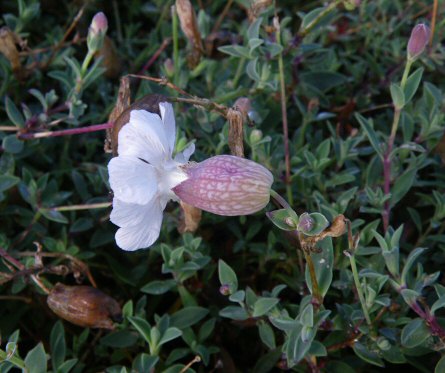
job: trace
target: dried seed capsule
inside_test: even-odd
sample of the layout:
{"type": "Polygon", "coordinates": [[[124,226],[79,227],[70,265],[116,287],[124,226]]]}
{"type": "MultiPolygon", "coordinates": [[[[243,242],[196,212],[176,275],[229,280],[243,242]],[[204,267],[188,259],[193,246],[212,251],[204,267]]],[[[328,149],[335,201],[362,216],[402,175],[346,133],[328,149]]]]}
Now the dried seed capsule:
{"type": "Polygon", "coordinates": [[[83,327],[95,328],[114,329],[113,321],[120,321],[122,317],[121,309],[117,301],[96,288],[88,286],[68,286],[58,283],[51,291],[47,298],[47,303],[50,309],[58,316],[76,325],[83,327]]]}

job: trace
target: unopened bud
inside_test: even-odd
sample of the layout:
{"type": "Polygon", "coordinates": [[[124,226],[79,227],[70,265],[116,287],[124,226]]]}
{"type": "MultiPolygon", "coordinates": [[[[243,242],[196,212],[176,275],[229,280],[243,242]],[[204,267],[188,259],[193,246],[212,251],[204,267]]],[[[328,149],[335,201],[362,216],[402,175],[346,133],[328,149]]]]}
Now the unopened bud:
{"type": "Polygon", "coordinates": [[[251,144],[255,144],[261,141],[263,137],[263,134],[261,130],[255,129],[250,133],[250,135],[249,139],[251,144]]]}
{"type": "Polygon", "coordinates": [[[262,209],[268,204],[270,197],[270,189],[273,182],[273,177],[270,171],[258,163],[240,157],[228,155],[220,155],[208,159],[198,164],[189,164],[185,169],[188,179],[173,188],[174,193],[185,202],[201,209],[218,215],[229,216],[236,216],[252,214],[262,209]]]}
{"type": "Polygon", "coordinates": [[[98,12],[93,18],[89,30],[87,39],[87,43],[89,51],[94,52],[98,50],[102,47],[103,41],[108,28],[108,22],[106,17],[103,12],[98,12]]]}
{"type": "Polygon", "coordinates": [[[423,52],[429,40],[430,36],[430,30],[428,26],[424,24],[417,24],[413,29],[408,43],[407,50],[408,58],[412,60],[417,59],[423,52]]]}
{"type": "Polygon", "coordinates": [[[83,327],[95,328],[114,329],[113,321],[120,321],[122,317],[121,309],[117,301],[95,288],[88,286],[68,286],[58,283],[51,291],[47,298],[47,303],[50,309],[58,316],[76,325],[83,327]]]}
{"type": "Polygon", "coordinates": [[[175,72],[174,68],[174,64],[171,58],[167,58],[164,63],[164,67],[166,75],[168,78],[172,78],[173,77],[175,72]]]}
{"type": "Polygon", "coordinates": [[[222,285],[219,290],[221,294],[225,296],[230,295],[231,291],[230,293],[230,286],[226,284],[224,285],[222,285]]]}
{"type": "Polygon", "coordinates": [[[301,214],[297,228],[297,230],[304,232],[309,232],[312,228],[314,224],[314,219],[307,213],[301,214]]]}

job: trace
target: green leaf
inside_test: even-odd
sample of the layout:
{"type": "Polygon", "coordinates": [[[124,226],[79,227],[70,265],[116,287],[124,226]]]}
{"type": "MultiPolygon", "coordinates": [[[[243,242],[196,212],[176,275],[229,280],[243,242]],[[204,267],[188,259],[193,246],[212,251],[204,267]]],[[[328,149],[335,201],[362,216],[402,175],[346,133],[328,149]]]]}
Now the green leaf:
{"type": "Polygon", "coordinates": [[[409,103],[410,102],[417,91],[423,74],[424,69],[420,66],[415,72],[410,75],[406,82],[406,84],[404,90],[405,101],[405,105],[409,103]]]}
{"type": "Polygon", "coordinates": [[[253,307],[253,317],[258,317],[264,315],[268,312],[278,304],[279,300],[278,298],[264,297],[260,297],[255,303],[253,307]]]}
{"type": "Polygon", "coordinates": [[[156,365],[159,360],[159,356],[149,356],[151,355],[144,353],[140,353],[135,359],[133,363],[133,369],[137,372],[153,372],[156,365]]]}
{"type": "Polygon", "coordinates": [[[219,316],[229,318],[233,320],[238,320],[242,321],[247,319],[250,317],[249,316],[245,309],[241,307],[237,306],[228,306],[219,311],[219,316]]]}
{"type": "Polygon", "coordinates": [[[396,108],[400,110],[404,107],[405,103],[405,98],[404,93],[402,89],[399,84],[392,83],[390,86],[390,90],[393,103],[396,108]]]}
{"type": "Polygon", "coordinates": [[[347,78],[345,75],[334,72],[328,71],[318,71],[316,72],[309,72],[301,73],[300,76],[302,83],[312,86],[321,91],[325,92],[333,88],[341,85],[347,82],[347,78]]]}
{"type": "Polygon", "coordinates": [[[23,141],[19,140],[16,135],[12,134],[4,137],[2,142],[2,146],[7,153],[16,154],[17,154],[23,151],[24,145],[23,141]]]}
{"type": "Polygon", "coordinates": [[[193,325],[197,323],[205,317],[209,312],[209,310],[205,308],[197,306],[192,306],[180,310],[171,316],[170,325],[178,328],[183,329],[193,325]]]}
{"type": "Polygon", "coordinates": [[[64,362],[66,354],[66,350],[65,333],[62,322],[58,320],[54,325],[51,332],[50,339],[51,356],[51,360],[53,367],[57,368],[64,362]]]}
{"type": "MultiPolygon", "coordinates": [[[[329,236],[321,241],[318,245],[320,249],[320,252],[313,252],[310,254],[315,268],[316,276],[319,286],[320,293],[324,297],[327,293],[332,281],[333,275],[333,268],[334,256],[333,251],[332,240],[329,236]]],[[[306,264],[306,270],[305,275],[306,281],[310,290],[312,291],[312,285],[308,268],[306,264]]]]}
{"type": "Polygon", "coordinates": [[[249,49],[245,47],[237,45],[226,45],[228,46],[224,46],[218,47],[218,50],[223,53],[236,57],[243,58],[250,58],[249,49]]]}
{"type": "Polygon", "coordinates": [[[395,206],[406,194],[411,188],[414,182],[416,177],[417,169],[412,167],[402,174],[396,181],[393,186],[391,190],[391,199],[390,197],[391,206],[395,206]]]}
{"type": "Polygon", "coordinates": [[[303,310],[300,315],[300,321],[303,326],[313,327],[314,323],[314,313],[313,306],[312,304],[308,304],[303,310]]]}
{"type": "Polygon", "coordinates": [[[236,273],[234,272],[232,268],[221,259],[218,262],[218,270],[219,280],[221,284],[221,285],[225,285],[229,286],[230,291],[230,295],[236,292],[238,288],[238,281],[236,273]]]}
{"type": "Polygon", "coordinates": [[[401,342],[403,346],[409,348],[413,348],[422,344],[431,334],[423,319],[417,318],[408,323],[403,329],[401,335],[401,342]]]}
{"type": "Polygon", "coordinates": [[[284,209],[274,210],[275,211],[266,212],[266,216],[279,228],[286,231],[293,231],[297,228],[298,222],[298,215],[292,210],[284,209]]]}
{"type": "Polygon", "coordinates": [[[0,193],[5,191],[16,185],[20,182],[20,178],[10,175],[0,175],[0,193]]]}
{"type": "Polygon", "coordinates": [[[25,120],[23,114],[19,111],[17,107],[9,98],[10,97],[6,97],[5,100],[5,106],[6,112],[8,117],[14,125],[20,128],[24,128],[25,126],[25,120]]]}
{"type": "Polygon", "coordinates": [[[421,248],[417,248],[410,252],[403,269],[401,276],[402,285],[406,285],[406,282],[407,276],[412,266],[419,256],[423,254],[423,252],[427,249],[421,248]]]}
{"type": "Polygon", "coordinates": [[[248,62],[246,68],[246,72],[249,77],[253,80],[257,82],[261,81],[261,76],[259,75],[257,66],[258,62],[258,58],[256,58],[248,62]]]}
{"type": "Polygon", "coordinates": [[[102,345],[117,348],[127,348],[133,346],[137,342],[138,338],[137,334],[128,330],[119,330],[106,335],[100,341],[102,345]]]}
{"type": "Polygon", "coordinates": [[[128,319],[130,322],[144,339],[149,344],[151,344],[151,327],[149,323],[144,319],[141,319],[143,318],[136,316],[132,316],[134,317],[129,317],[128,319]]]}
{"type": "Polygon", "coordinates": [[[270,349],[275,349],[276,347],[275,336],[273,330],[269,324],[267,322],[261,321],[258,326],[259,333],[261,341],[270,349]]]}
{"type": "Polygon", "coordinates": [[[431,313],[434,314],[436,310],[440,309],[441,308],[445,307],[445,297],[441,297],[435,302],[434,303],[431,308],[431,313]]]}
{"type": "Polygon", "coordinates": [[[26,369],[27,369],[27,373],[46,373],[47,367],[47,357],[42,342],[37,345],[30,351],[29,351],[24,360],[26,369]]]}
{"type": "Polygon", "coordinates": [[[439,361],[436,366],[434,372],[435,373],[441,373],[445,372],[445,354],[439,361]]]}
{"type": "Polygon", "coordinates": [[[355,116],[369,140],[372,146],[381,159],[383,160],[383,153],[378,139],[376,133],[372,127],[371,126],[368,120],[360,114],[356,112],[355,116]]]}
{"type": "Polygon", "coordinates": [[[380,367],[384,367],[385,365],[383,361],[376,352],[372,351],[369,350],[366,346],[359,342],[355,342],[353,346],[353,349],[357,356],[361,358],[363,360],[373,365],[379,366],[380,367]]]}
{"type": "Polygon", "coordinates": [[[142,292],[154,295],[158,295],[163,294],[176,287],[177,284],[175,280],[155,280],[145,285],[140,289],[142,292]]]}
{"type": "Polygon", "coordinates": [[[56,210],[49,208],[42,208],[39,210],[44,217],[52,221],[58,222],[59,223],[66,224],[69,222],[67,218],[60,212],[56,210]]]}
{"type": "Polygon", "coordinates": [[[162,336],[158,344],[161,345],[162,345],[172,340],[177,338],[182,335],[182,331],[175,327],[171,327],[166,330],[166,331],[162,336]]]}
{"type": "Polygon", "coordinates": [[[251,24],[247,30],[247,37],[249,41],[252,39],[258,39],[259,37],[259,32],[263,18],[261,17],[259,17],[252,23],[251,24]]]}

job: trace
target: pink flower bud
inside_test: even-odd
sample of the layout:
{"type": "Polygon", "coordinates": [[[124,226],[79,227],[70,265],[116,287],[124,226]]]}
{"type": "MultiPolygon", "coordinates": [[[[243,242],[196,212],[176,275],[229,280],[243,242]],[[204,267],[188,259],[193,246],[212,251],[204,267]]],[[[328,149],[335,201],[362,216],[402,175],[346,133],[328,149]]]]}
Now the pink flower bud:
{"type": "Polygon", "coordinates": [[[104,13],[102,12],[98,12],[93,18],[91,24],[90,29],[92,33],[98,34],[100,33],[105,34],[108,28],[108,22],[106,17],[104,13]]]}
{"type": "Polygon", "coordinates": [[[430,36],[430,30],[428,26],[424,24],[418,24],[413,28],[408,44],[407,48],[408,58],[411,59],[415,59],[419,57],[423,52],[429,40],[430,36]]]}
{"type": "Polygon", "coordinates": [[[218,215],[235,216],[252,214],[262,209],[268,204],[270,197],[270,190],[273,180],[271,172],[261,165],[249,160],[239,157],[228,155],[220,155],[208,159],[198,164],[189,164],[185,168],[188,178],[172,190],[183,201],[201,209],[218,215]]]}

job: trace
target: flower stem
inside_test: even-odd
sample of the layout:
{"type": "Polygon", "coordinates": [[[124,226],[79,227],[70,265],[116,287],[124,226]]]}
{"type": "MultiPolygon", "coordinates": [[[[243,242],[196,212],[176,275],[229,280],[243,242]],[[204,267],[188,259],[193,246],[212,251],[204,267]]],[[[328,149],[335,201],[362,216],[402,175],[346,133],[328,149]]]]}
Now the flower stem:
{"type": "MultiPolygon", "coordinates": [[[[281,52],[278,57],[278,63],[280,83],[280,95],[282,116],[282,120],[284,143],[285,165],[285,184],[286,186],[287,198],[291,205],[293,204],[293,198],[291,186],[291,171],[290,152],[289,145],[288,122],[287,117],[286,96],[285,85],[284,70],[283,57],[281,52]]],[[[274,18],[274,26],[276,30],[276,40],[277,44],[281,45],[281,34],[279,18],[276,15],[274,18]]]]}
{"type": "Polygon", "coordinates": [[[357,268],[355,257],[353,253],[349,255],[349,258],[353,275],[353,277],[356,289],[358,294],[362,309],[363,312],[367,323],[370,329],[372,325],[370,317],[368,311],[365,299],[359,278],[357,268]]]}
{"type": "Polygon", "coordinates": [[[311,258],[310,253],[306,252],[307,251],[303,249],[304,256],[308,267],[311,280],[312,292],[313,297],[317,302],[317,306],[320,306],[323,302],[323,298],[321,295],[319,288],[318,281],[316,275],[315,267],[311,258]]]}
{"type": "Polygon", "coordinates": [[[23,369],[24,371],[25,367],[25,364],[23,360],[13,354],[12,355],[0,349],[0,363],[6,361],[7,361],[19,368],[23,369]]]}
{"type": "Polygon", "coordinates": [[[172,23],[172,28],[173,48],[173,52],[174,74],[174,80],[176,85],[178,84],[179,74],[179,55],[178,34],[178,17],[176,12],[176,8],[174,5],[171,7],[172,23]]]}
{"type": "Polygon", "coordinates": [[[83,210],[98,209],[107,208],[111,206],[111,202],[104,202],[100,203],[89,204],[79,205],[69,205],[50,208],[46,209],[48,210],[57,211],[72,211],[83,210]]]}
{"type": "MultiPolygon", "coordinates": [[[[384,187],[384,191],[385,195],[389,195],[391,190],[391,176],[392,152],[397,131],[400,120],[401,112],[402,108],[400,108],[394,105],[394,113],[392,126],[390,135],[388,141],[387,148],[383,158],[384,187]]],[[[386,232],[389,226],[390,215],[391,209],[391,200],[386,200],[384,206],[384,210],[382,214],[384,230],[386,232]]],[[[409,57],[406,62],[406,63],[401,82],[401,87],[402,91],[404,90],[409,74],[410,69],[413,62],[409,57]]]]}
{"type": "Polygon", "coordinates": [[[361,305],[362,310],[370,330],[372,330],[372,323],[369,314],[359,277],[355,257],[356,246],[358,245],[358,239],[355,240],[352,234],[352,229],[350,220],[346,220],[347,224],[348,232],[348,242],[349,250],[344,252],[349,258],[354,281],[357,292],[361,305]]]}
{"type": "Polygon", "coordinates": [[[100,124],[84,127],[62,130],[56,131],[50,131],[34,133],[29,133],[19,134],[18,137],[20,139],[26,140],[42,138],[63,136],[80,134],[99,131],[107,129],[112,128],[113,123],[110,122],[106,123],[100,124]]]}

